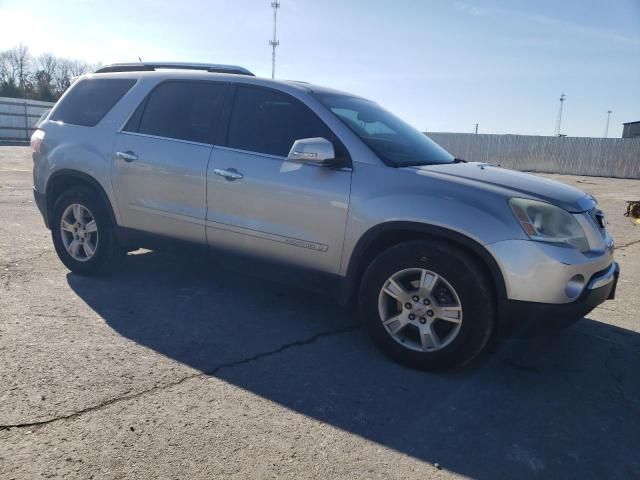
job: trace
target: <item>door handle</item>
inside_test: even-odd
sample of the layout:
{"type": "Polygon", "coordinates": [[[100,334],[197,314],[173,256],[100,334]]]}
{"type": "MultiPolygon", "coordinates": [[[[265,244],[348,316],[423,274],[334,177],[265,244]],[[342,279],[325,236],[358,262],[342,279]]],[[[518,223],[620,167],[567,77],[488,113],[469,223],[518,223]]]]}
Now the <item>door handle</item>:
{"type": "Polygon", "coordinates": [[[138,159],[138,156],[136,155],[131,151],[122,152],[118,151],[117,153],[116,151],[116,156],[121,159],[122,159],[127,162],[131,162],[138,159]]]}
{"type": "Polygon", "coordinates": [[[240,173],[236,170],[232,168],[228,168],[230,169],[214,169],[215,174],[223,177],[227,180],[231,181],[241,179],[243,178],[243,174],[240,173]]]}

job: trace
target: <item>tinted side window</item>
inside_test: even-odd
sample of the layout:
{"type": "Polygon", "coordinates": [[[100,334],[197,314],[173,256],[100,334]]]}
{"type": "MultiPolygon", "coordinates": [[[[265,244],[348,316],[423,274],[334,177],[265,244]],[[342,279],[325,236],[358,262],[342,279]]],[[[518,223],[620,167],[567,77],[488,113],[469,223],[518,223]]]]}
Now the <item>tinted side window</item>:
{"type": "MultiPolygon", "coordinates": [[[[220,113],[223,104],[226,85],[207,82],[166,82],[154,89],[147,100],[139,122],[138,132],[158,136],[205,143],[213,143],[220,113]]],[[[137,125],[137,121],[130,121],[125,129],[130,130],[137,125]]]]}
{"type": "Polygon", "coordinates": [[[332,141],[333,137],[331,132],[318,117],[301,103],[286,95],[270,90],[257,88],[239,87],[236,96],[229,126],[227,145],[232,148],[286,157],[296,139],[322,137],[332,141]]]}
{"type": "Polygon", "coordinates": [[[130,79],[83,79],[74,84],[64,99],[55,109],[50,118],[53,121],[60,121],[64,123],[86,126],[95,126],[137,81],[130,79]]]}
{"type": "Polygon", "coordinates": [[[127,123],[123,129],[125,131],[133,132],[137,132],[140,124],[141,117],[147,102],[146,98],[139,104],[134,113],[130,117],[127,123]]]}

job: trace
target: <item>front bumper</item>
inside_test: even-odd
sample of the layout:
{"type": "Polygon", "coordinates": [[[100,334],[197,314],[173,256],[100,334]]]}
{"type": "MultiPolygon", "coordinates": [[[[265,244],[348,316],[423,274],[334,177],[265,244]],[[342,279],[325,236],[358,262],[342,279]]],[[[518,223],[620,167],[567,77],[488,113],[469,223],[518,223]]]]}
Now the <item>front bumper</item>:
{"type": "Polygon", "coordinates": [[[507,320],[527,321],[532,320],[541,320],[566,324],[580,319],[606,300],[614,299],[620,270],[618,263],[614,262],[607,269],[594,275],[590,280],[580,296],[573,302],[562,304],[555,304],[521,301],[507,300],[503,312],[507,320]]]}
{"type": "Polygon", "coordinates": [[[576,302],[594,277],[608,270],[614,264],[612,239],[607,235],[605,240],[607,247],[599,251],[583,253],[572,247],[527,240],[506,240],[486,245],[487,250],[491,253],[500,268],[506,291],[506,298],[510,300],[549,304],[568,304],[576,302]]]}

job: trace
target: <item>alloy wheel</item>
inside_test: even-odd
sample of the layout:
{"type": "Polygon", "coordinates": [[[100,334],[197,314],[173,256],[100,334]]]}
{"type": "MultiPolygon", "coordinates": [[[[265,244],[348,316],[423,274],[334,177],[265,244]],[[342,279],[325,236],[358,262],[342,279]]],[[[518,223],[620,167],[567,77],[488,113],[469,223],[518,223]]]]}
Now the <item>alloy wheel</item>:
{"type": "Polygon", "coordinates": [[[60,228],[63,245],[71,257],[76,261],[85,262],[94,257],[98,246],[99,237],[97,224],[93,215],[87,207],[77,203],[74,203],[67,206],[64,211],[61,218],[60,228]]]}
{"type": "Polygon", "coordinates": [[[460,331],[463,318],[462,304],[456,291],[446,279],[432,271],[420,268],[410,268],[396,272],[385,281],[379,293],[378,307],[379,315],[384,327],[391,337],[406,348],[421,352],[433,352],[443,349],[455,339],[460,331]]]}

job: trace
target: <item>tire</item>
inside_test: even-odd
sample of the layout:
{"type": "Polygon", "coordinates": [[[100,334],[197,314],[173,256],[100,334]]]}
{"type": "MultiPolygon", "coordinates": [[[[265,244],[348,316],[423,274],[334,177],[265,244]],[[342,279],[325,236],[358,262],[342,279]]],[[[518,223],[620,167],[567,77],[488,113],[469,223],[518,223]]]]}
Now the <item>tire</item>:
{"type": "Polygon", "coordinates": [[[70,270],[79,275],[90,276],[107,273],[116,267],[121,261],[125,254],[116,241],[114,230],[107,208],[97,194],[89,188],[83,187],[74,187],[62,193],[55,201],[52,212],[51,233],[55,249],[62,263],[70,270]],[[85,223],[80,231],[71,231],[70,225],[80,225],[79,223],[71,224],[77,213],[73,205],[82,207],[79,211],[85,223]],[[82,242],[77,249],[76,259],[67,248],[76,239],[75,235],[83,236],[77,240],[82,242]],[[95,227],[89,224],[91,219],[95,221],[95,227]],[[63,229],[63,215],[66,222],[63,229]],[[85,249],[84,244],[92,246],[85,249]],[[88,254],[92,249],[94,254],[88,254]]]}
{"type": "MultiPolygon", "coordinates": [[[[364,324],[373,340],[383,352],[396,361],[412,368],[429,371],[450,370],[466,364],[479,354],[488,343],[495,325],[495,298],[491,281],[474,258],[462,250],[439,241],[410,241],[393,246],[376,257],[364,273],[359,292],[359,309],[364,324]],[[392,297],[402,291],[409,293],[409,299],[405,304],[392,297]],[[413,311],[415,317],[396,331],[395,335],[390,333],[409,319],[413,311]],[[422,280],[425,288],[416,289],[422,280]],[[398,291],[394,285],[400,285],[403,289],[398,291]],[[393,277],[395,284],[388,282],[393,277]],[[383,315],[388,325],[383,324],[383,315]]],[[[398,297],[406,298],[402,292],[398,297]]]]}

